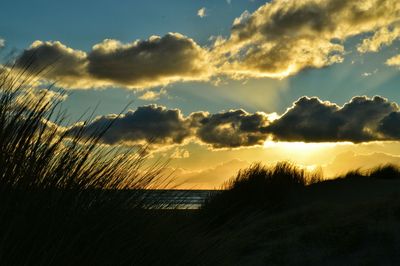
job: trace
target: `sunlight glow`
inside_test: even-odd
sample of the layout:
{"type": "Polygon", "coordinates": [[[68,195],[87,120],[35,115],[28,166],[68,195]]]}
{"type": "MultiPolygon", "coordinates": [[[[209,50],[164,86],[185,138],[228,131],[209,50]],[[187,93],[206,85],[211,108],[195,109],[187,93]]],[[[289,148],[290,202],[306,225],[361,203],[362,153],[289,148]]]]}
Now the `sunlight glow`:
{"type": "Polygon", "coordinates": [[[267,139],[264,143],[263,147],[266,149],[274,148],[283,149],[286,151],[291,152],[314,152],[319,151],[325,148],[331,148],[336,147],[340,145],[353,145],[353,143],[349,142],[325,142],[317,143],[295,142],[277,142],[270,139],[267,139]]]}

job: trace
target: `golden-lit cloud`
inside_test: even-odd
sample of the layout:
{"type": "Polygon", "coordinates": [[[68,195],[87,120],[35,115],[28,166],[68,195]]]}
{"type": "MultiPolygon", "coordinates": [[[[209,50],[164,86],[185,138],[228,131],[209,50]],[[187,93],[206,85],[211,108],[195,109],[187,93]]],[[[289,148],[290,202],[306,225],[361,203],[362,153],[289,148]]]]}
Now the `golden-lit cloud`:
{"type": "Polygon", "coordinates": [[[137,98],[139,99],[147,101],[154,101],[160,99],[160,98],[162,95],[166,95],[167,93],[165,89],[161,89],[160,91],[154,91],[152,90],[146,91],[141,95],[137,98]]]}
{"type": "Polygon", "coordinates": [[[358,169],[361,170],[368,170],[372,168],[388,164],[400,165],[400,156],[386,153],[382,152],[374,152],[365,154],[361,154],[351,151],[347,151],[337,155],[331,162],[323,166],[326,177],[333,177],[337,175],[344,174],[349,171],[358,169]]]}
{"type": "Polygon", "coordinates": [[[173,152],[170,157],[172,159],[176,159],[189,158],[190,156],[190,152],[188,150],[181,148],[177,147],[173,152]]]}
{"type": "Polygon", "coordinates": [[[24,68],[29,65],[28,71],[34,74],[39,74],[42,78],[68,88],[95,88],[119,86],[138,89],[166,85],[172,82],[181,81],[206,80],[210,76],[212,67],[208,64],[208,52],[198,45],[191,39],[178,33],[169,33],[163,37],[152,36],[147,40],[140,40],[125,44],[115,40],[107,39],[100,43],[93,46],[92,50],[88,53],[70,48],[60,42],[48,42],[36,41],[17,58],[16,67],[24,68]]]}
{"type": "Polygon", "coordinates": [[[173,168],[169,169],[173,176],[174,176],[174,180],[178,187],[182,189],[210,189],[219,188],[228,180],[236,175],[239,170],[247,167],[251,164],[247,161],[236,159],[223,162],[212,167],[206,167],[200,170],[195,170],[180,168],[173,168]]]}
{"type": "MultiPolygon", "coordinates": [[[[379,42],[389,44],[392,37],[383,38],[385,28],[389,27],[400,18],[400,2],[393,0],[382,1],[378,0],[350,0],[346,1],[340,0],[301,0],[297,1],[275,0],[262,6],[252,14],[246,11],[233,22],[230,38],[223,40],[219,39],[214,49],[214,53],[220,55],[220,71],[237,78],[248,77],[262,77],[283,78],[297,73],[306,68],[319,68],[343,61],[345,51],[343,42],[350,37],[365,33],[377,31],[381,32],[371,41],[365,41],[360,49],[365,50],[370,49],[379,42]]],[[[397,31],[389,31],[393,35],[397,35],[397,31]]]]}
{"type": "Polygon", "coordinates": [[[387,65],[392,66],[396,66],[396,67],[400,66],[400,55],[397,55],[393,57],[388,59],[386,62],[387,65]]]}
{"type": "Polygon", "coordinates": [[[67,95],[60,92],[55,91],[47,89],[41,89],[34,87],[32,88],[28,88],[21,90],[15,100],[17,104],[21,106],[23,105],[27,107],[29,108],[32,107],[39,109],[45,108],[51,108],[53,103],[58,103],[67,99],[67,95]],[[31,105],[27,106],[26,105],[31,105]]]}
{"type": "Polygon", "coordinates": [[[362,53],[369,52],[376,52],[380,50],[382,46],[387,46],[392,44],[396,39],[400,37],[400,26],[398,25],[397,25],[393,27],[384,27],[375,32],[373,36],[369,38],[364,39],[361,44],[357,47],[357,50],[362,53]]]}
{"type": "Polygon", "coordinates": [[[200,8],[197,12],[197,17],[198,15],[201,19],[202,18],[206,16],[206,9],[207,8],[204,7],[200,8]]]}

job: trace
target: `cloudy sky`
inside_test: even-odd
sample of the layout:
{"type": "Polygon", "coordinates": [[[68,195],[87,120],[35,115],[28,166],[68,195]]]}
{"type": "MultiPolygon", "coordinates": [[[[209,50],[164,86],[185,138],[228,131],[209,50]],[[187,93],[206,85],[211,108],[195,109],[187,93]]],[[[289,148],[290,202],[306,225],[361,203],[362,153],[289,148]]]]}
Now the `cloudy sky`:
{"type": "Polygon", "coordinates": [[[94,110],[96,118],[85,127],[87,134],[116,118],[115,124],[101,140],[106,145],[142,145],[151,141],[152,158],[173,158],[169,167],[187,187],[198,188],[214,187],[233,175],[236,170],[256,161],[271,163],[281,160],[289,160],[310,168],[321,167],[328,177],[352,168],[371,167],[377,164],[400,162],[400,95],[399,91],[400,77],[400,2],[392,0],[276,0],[267,2],[258,0],[138,1],[52,1],[48,0],[28,1],[16,0],[2,4],[0,19],[0,46],[3,63],[12,61],[17,68],[23,68],[30,61],[32,74],[51,64],[51,69],[41,72],[38,91],[53,83],[67,91],[62,104],[68,111],[71,123],[67,127],[71,133],[84,126],[78,120],[85,111],[94,110]],[[130,102],[129,107],[122,116],[116,117],[130,102]]]}

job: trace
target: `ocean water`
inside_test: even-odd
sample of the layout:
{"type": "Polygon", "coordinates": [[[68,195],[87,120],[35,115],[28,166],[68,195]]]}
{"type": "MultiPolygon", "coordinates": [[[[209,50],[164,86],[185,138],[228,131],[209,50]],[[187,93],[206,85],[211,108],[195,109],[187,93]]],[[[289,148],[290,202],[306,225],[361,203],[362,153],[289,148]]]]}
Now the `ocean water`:
{"type": "Polygon", "coordinates": [[[208,197],[216,193],[221,192],[218,190],[149,190],[145,192],[144,197],[145,202],[148,202],[148,206],[152,208],[175,209],[198,209],[208,197]]]}

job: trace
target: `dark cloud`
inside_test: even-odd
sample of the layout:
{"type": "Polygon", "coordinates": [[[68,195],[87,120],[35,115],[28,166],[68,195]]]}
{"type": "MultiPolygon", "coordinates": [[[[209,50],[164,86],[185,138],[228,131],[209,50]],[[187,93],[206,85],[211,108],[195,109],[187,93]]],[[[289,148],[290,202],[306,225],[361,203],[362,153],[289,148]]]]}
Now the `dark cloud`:
{"type": "Polygon", "coordinates": [[[302,97],[294,103],[292,107],[287,110],[280,118],[272,122],[268,127],[268,132],[272,133],[276,139],[294,141],[305,141],[309,140],[316,141],[327,141],[334,138],[335,135],[339,126],[342,122],[341,118],[334,115],[332,115],[340,109],[337,105],[325,102],[322,102],[317,98],[302,97]]]}
{"type": "Polygon", "coordinates": [[[162,106],[152,105],[139,107],[134,111],[129,111],[125,114],[120,116],[114,114],[99,117],[87,125],[79,123],[69,128],[71,134],[80,129],[84,129],[85,134],[91,134],[97,130],[107,127],[113,121],[112,126],[102,138],[102,142],[108,144],[135,144],[152,143],[156,145],[168,145],[181,144],[191,140],[198,141],[215,149],[228,148],[236,148],[261,145],[271,137],[277,141],[332,142],[348,141],[356,143],[372,141],[400,140],[400,110],[397,104],[379,96],[371,98],[364,96],[357,96],[342,106],[315,98],[303,97],[299,99],[278,118],[274,115],[261,112],[249,113],[241,109],[212,114],[205,112],[194,112],[184,117],[179,109],[168,109],[162,106]]]}
{"type": "Polygon", "coordinates": [[[90,74],[97,78],[111,81],[120,84],[130,86],[135,84],[144,87],[153,86],[158,83],[168,83],[172,81],[189,79],[191,80],[204,78],[207,74],[206,57],[206,52],[191,39],[177,33],[169,33],[163,37],[153,36],[147,40],[143,41],[137,41],[126,45],[114,40],[106,40],[101,43],[94,46],[88,57],[89,62],[88,69],[90,74]]]}
{"type": "Polygon", "coordinates": [[[88,79],[85,67],[86,67],[86,54],[83,52],[78,50],[74,50],[57,41],[55,42],[49,42],[35,41],[29,48],[23,51],[16,61],[16,67],[25,68],[29,65],[29,66],[26,70],[34,75],[41,71],[40,75],[52,81],[58,81],[67,86],[80,82],[85,79],[88,79]]]}
{"type": "Polygon", "coordinates": [[[317,98],[302,97],[278,119],[274,121],[267,127],[267,131],[273,134],[274,138],[278,140],[289,141],[324,142],[346,141],[357,142],[388,139],[390,135],[386,131],[386,134],[382,135],[383,125],[380,126],[381,121],[385,121],[386,117],[399,109],[397,104],[389,102],[387,99],[377,96],[370,98],[363,96],[353,97],[348,103],[340,107],[329,102],[323,102],[317,98]]]}
{"type": "Polygon", "coordinates": [[[268,121],[268,117],[266,114],[262,113],[249,114],[243,110],[232,110],[227,112],[210,115],[201,120],[199,129],[197,131],[197,137],[203,142],[211,145],[215,148],[233,148],[237,147],[259,145],[263,144],[267,136],[263,133],[263,129],[266,125],[268,121]]]}
{"type": "Polygon", "coordinates": [[[138,144],[146,142],[166,145],[179,144],[190,138],[197,139],[206,144],[210,144],[214,148],[232,148],[236,147],[258,145],[263,143],[266,138],[266,133],[262,132],[263,127],[267,124],[268,116],[263,113],[250,114],[242,110],[235,110],[211,115],[205,112],[195,112],[186,117],[177,109],[167,109],[164,107],[153,105],[140,107],[134,111],[130,111],[125,114],[120,116],[112,115],[98,117],[92,122],[86,125],[79,123],[69,128],[71,134],[83,128],[86,135],[90,135],[97,131],[105,128],[113,122],[111,127],[101,139],[102,142],[108,144],[138,144]]]}
{"type": "Polygon", "coordinates": [[[83,127],[85,134],[89,135],[98,130],[104,129],[113,121],[112,125],[102,138],[102,142],[109,144],[125,143],[130,144],[136,144],[146,142],[151,142],[154,144],[178,144],[183,142],[183,140],[191,135],[190,122],[182,116],[180,110],[176,109],[169,110],[164,107],[153,105],[139,107],[134,111],[129,111],[125,114],[120,116],[114,115],[102,116],[97,118],[91,123],[86,125],[78,124],[69,129],[71,134],[77,130],[83,127]]]}
{"type": "Polygon", "coordinates": [[[48,42],[36,41],[27,49],[23,51],[16,61],[16,67],[24,68],[28,64],[32,64],[28,71],[34,73],[41,69],[47,69],[40,74],[42,78],[52,81],[56,81],[58,85],[70,88],[86,88],[116,86],[123,86],[129,88],[145,88],[164,85],[177,81],[196,80],[206,80],[210,76],[212,68],[209,64],[207,51],[195,43],[192,39],[177,33],[170,33],[162,37],[153,36],[146,40],[141,40],[126,44],[113,40],[108,39],[98,44],[94,45],[92,50],[88,53],[70,48],[59,42],[48,42]]]}
{"type": "Polygon", "coordinates": [[[378,127],[378,131],[389,138],[399,140],[400,138],[400,112],[393,112],[381,120],[378,127]]]}

